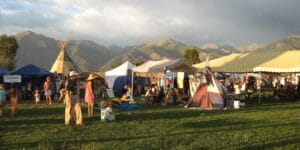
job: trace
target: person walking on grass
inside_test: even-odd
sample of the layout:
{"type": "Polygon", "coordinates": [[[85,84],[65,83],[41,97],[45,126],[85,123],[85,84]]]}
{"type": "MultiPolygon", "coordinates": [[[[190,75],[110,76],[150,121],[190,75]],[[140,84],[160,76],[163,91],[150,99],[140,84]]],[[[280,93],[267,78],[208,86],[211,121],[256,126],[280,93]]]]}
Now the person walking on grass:
{"type": "Polygon", "coordinates": [[[16,106],[18,102],[19,94],[19,92],[15,85],[12,85],[10,89],[8,90],[7,95],[11,96],[10,97],[11,109],[11,116],[14,116],[16,112],[16,106]]]}
{"type": "Polygon", "coordinates": [[[0,116],[2,116],[4,112],[4,110],[6,95],[5,97],[6,92],[4,88],[3,84],[0,84],[0,116]]]}
{"type": "Polygon", "coordinates": [[[93,87],[93,82],[95,78],[96,80],[97,76],[93,74],[90,74],[88,78],[87,78],[85,90],[85,101],[88,105],[88,117],[93,117],[94,107],[95,97],[93,87]]]}
{"type": "Polygon", "coordinates": [[[46,81],[44,83],[44,93],[46,97],[46,104],[47,102],[50,106],[52,103],[52,98],[51,98],[53,90],[53,86],[51,81],[51,77],[49,76],[47,76],[46,81]]]}
{"type": "Polygon", "coordinates": [[[82,125],[82,113],[81,108],[80,99],[79,85],[77,77],[78,73],[74,72],[76,71],[72,71],[68,74],[70,75],[70,79],[66,82],[66,92],[65,99],[66,97],[65,108],[65,125],[69,125],[71,119],[72,117],[75,121],[75,124],[78,125],[82,125]]]}

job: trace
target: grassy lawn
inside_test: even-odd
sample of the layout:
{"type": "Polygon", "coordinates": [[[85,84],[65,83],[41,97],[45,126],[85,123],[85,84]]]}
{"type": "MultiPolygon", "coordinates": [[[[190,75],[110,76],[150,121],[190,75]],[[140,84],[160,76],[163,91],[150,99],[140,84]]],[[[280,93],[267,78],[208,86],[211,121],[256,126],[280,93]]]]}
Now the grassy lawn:
{"type": "Polygon", "coordinates": [[[4,116],[0,118],[0,149],[103,149],[204,149],[300,149],[300,102],[286,102],[284,103],[278,103],[247,106],[245,109],[235,110],[223,110],[201,111],[185,109],[181,106],[147,106],[143,109],[126,111],[115,111],[117,121],[106,123],[100,122],[100,113],[97,111],[95,118],[87,118],[86,106],[83,106],[84,120],[84,126],[78,126],[73,125],[67,126],[64,125],[64,104],[54,103],[51,107],[44,104],[19,104],[16,117],[9,117],[9,105],[6,105],[4,116]]]}

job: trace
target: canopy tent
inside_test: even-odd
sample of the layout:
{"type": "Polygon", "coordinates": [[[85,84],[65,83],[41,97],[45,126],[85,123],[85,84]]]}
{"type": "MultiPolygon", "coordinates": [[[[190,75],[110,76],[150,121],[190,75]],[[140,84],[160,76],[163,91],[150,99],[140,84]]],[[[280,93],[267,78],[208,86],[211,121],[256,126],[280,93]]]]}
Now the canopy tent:
{"type": "Polygon", "coordinates": [[[254,72],[274,72],[278,73],[283,72],[287,73],[294,72],[300,72],[300,62],[299,64],[300,56],[300,52],[299,50],[295,50],[293,51],[286,51],[281,54],[278,56],[254,68],[254,72]]]}
{"type": "Polygon", "coordinates": [[[181,59],[178,59],[174,60],[170,60],[166,62],[149,68],[149,72],[154,73],[164,73],[165,71],[176,72],[183,72],[191,74],[196,72],[196,68],[195,68],[183,60],[181,59]]]}
{"type": "Polygon", "coordinates": [[[9,73],[9,71],[5,69],[0,68],[0,75],[5,75],[9,73]]]}
{"type": "Polygon", "coordinates": [[[111,70],[105,72],[105,79],[108,84],[108,87],[112,89],[116,92],[117,96],[118,94],[120,95],[125,85],[130,84],[131,84],[131,75],[132,69],[136,66],[131,63],[132,62],[127,61],[118,67],[111,70]]]}
{"type": "Polygon", "coordinates": [[[254,51],[256,52],[246,53],[242,54],[236,57],[231,61],[219,67],[214,69],[215,71],[220,72],[243,73],[248,72],[254,72],[254,68],[257,67],[265,62],[266,62],[273,59],[281,54],[283,52],[277,51],[254,51]]]}
{"type": "Polygon", "coordinates": [[[221,66],[214,69],[215,71],[222,72],[240,73],[251,72],[299,72],[300,70],[300,66],[299,61],[300,51],[298,50],[293,50],[289,51],[257,51],[249,53],[242,54],[236,57],[231,61],[221,66]]]}
{"type": "Polygon", "coordinates": [[[23,77],[30,77],[35,76],[40,77],[51,76],[52,78],[52,82],[54,86],[54,90],[56,90],[55,81],[56,80],[55,78],[55,74],[48,71],[42,68],[40,68],[32,64],[30,64],[20,67],[13,71],[8,74],[11,75],[21,75],[22,77],[22,81],[23,79],[23,77]]]}
{"type": "Polygon", "coordinates": [[[150,68],[157,65],[162,64],[171,60],[165,58],[165,59],[155,61],[151,60],[148,61],[138,66],[133,68],[133,70],[132,68],[133,72],[136,72],[138,76],[147,76],[147,72],[148,73],[150,68]]]}
{"type": "MultiPolygon", "coordinates": [[[[222,66],[225,65],[225,64],[230,62],[237,58],[237,57],[243,55],[240,53],[232,53],[232,54],[222,57],[217,58],[209,61],[209,65],[214,71],[214,68],[217,68],[222,66]]],[[[192,66],[198,69],[203,69],[207,66],[207,62],[206,61],[201,63],[195,64],[192,66]]]]}
{"type": "Polygon", "coordinates": [[[32,75],[43,76],[51,76],[55,77],[55,74],[48,71],[44,69],[38,67],[32,64],[28,64],[30,65],[26,65],[22,67],[18,68],[15,70],[9,73],[11,75],[19,75],[28,76],[32,75]]]}
{"type": "Polygon", "coordinates": [[[0,68],[0,74],[1,78],[0,79],[0,83],[3,83],[3,75],[5,75],[9,73],[9,71],[5,69],[0,68]]]}
{"type": "Polygon", "coordinates": [[[78,72],[79,72],[79,70],[67,53],[65,50],[60,50],[59,54],[57,58],[51,68],[50,71],[51,72],[55,73],[55,72],[59,74],[61,73],[65,75],[70,74],[68,73],[72,70],[78,72]]]}

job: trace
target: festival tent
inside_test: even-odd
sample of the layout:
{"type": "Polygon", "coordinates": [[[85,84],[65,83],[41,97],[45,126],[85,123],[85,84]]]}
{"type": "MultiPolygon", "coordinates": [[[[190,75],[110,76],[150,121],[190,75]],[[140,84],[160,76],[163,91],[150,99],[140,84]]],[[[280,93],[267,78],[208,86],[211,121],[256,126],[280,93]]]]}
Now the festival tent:
{"type": "Polygon", "coordinates": [[[55,74],[48,71],[44,69],[38,67],[32,64],[30,64],[20,67],[13,71],[8,74],[13,75],[19,75],[28,76],[32,75],[43,76],[50,76],[55,77],[55,74]]]}
{"type": "Polygon", "coordinates": [[[298,63],[300,54],[300,50],[293,50],[289,51],[257,51],[249,53],[245,53],[238,56],[230,62],[223,65],[214,69],[215,71],[222,72],[235,73],[256,72],[299,72],[300,70],[300,64],[298,63]]]}
{"type": "Polygon", "coordinates": [[[114,90],[116,96],[117,95],[121,95],[122,93],[122,89],[124,89],[124,86],[127,85],[131,84],[131,75],[132,69],[136,66],[131,63],[132,62],[127,61],[126,62],[116,68],[113,69],[105,72],[105,79],[108,84],[108,86],[109,88],[114,90]]]}
{"type": "Polygon", "coordinates": [[[214,71],[218,72],[237,73],[255,72],[254,69],[256,67],[266,62],[275,58],[283,53],[282,51],[254,51],[256,52],[242,53],[241,55],[237,56],[231,61],[219,67],[214,68],[214,71]]]}
{"type": "Polygon", "coordinates": [[[300,56],[300,52],[299,50],[296,50],[292,51],[286,51],[274,58],[270,60],[265,62],[254,68],[254,72],[273,72],[280,73],[282,72],[287,73],[296,72],[300,72],[300,62],[299,64],[300,56]]]}
{"type": "Polygon", "coordinates": [[[3,83],[3,76],[9,73],[9,71],[5,69],[0,68],[0,74],[1,78],[0,79],[0,83],[3,83]]]}
{"type": "Polygon", "coordinates": [[[154,66],[149,69],[149,72],[155,75],[160,77],[164,76],[165,77],[169,76],[168,73],[168,72],[172,73],[169,75],[174,76],[175,73],[177,77],[176,81],[174,77],[166,81],[167,78],[163,78],[164,81],[163,82],[159,82],[160,86],[164,86],[165,90],[169,81],[169,85],[177,86],[179,89],[183,89],[183,91],[186,91],[188,89],[189,85],[184,81],[188,78],[187,74],[192,74],[196,72],[198,70],[192,66],[185,61],[181,59],[176,59],[174,60],[170,60],[164,63],[154,66]]]}
{"type": "Polygon", "coordinates": [[[8,70],[0,68],[0,74],[1,76],[4,75],[8,74],[10,72],[8,70]]]}
{"type": "Polygon", "coordinates": [[[214,77],[212,72],[208,67],[204,68],[204,73],[205,77],[203,82],[201,84],[199,80],[195,80],[191,78],[190,79],[190,87],[192,99],[188,102],[185,108],[205,109],[209,109],[222,108],[224,105],[223,90],[222,90],[220,82],[214,77]]]}
{"type": "Polygon", "coordinates": [[[150,60],[140,65],[135,67],[132,69],[134,73],[135,72],[138,76],[147,76],[147,73],[149,73],[149,69],[154,66],[165,63],[166,62],[167,62],[171,60],[165,58],[165,59],[154,61],[155,60],[150,60]]]}
{"type": "MultiPolygon", "coordinates": [[[[213,60],[209,60],[209,64],[213,71],[216,68],[220,67],[232,61],[237,58],[237,57],[243,55],[240,53],[232,53],[232,54],[225,56],[214,59],[213,60]]],[[[199,69],[202,69],[206,67],[207,63],[206,61],[201,63],[195,64],[192,66],[199,69]]]]}
{"type": "Polygon", "coordinates": [[[60,51],[55,61],[50,70],[50,72],[61,74],[67,75],[72,70],[78,72],[79,72],[79,70],[70,57],[67,53],[65,49],[66,46],[68,42],[68,40],[63,40],[59,42],[60,51]]]}
{"type": "Polygon", "coordinates": [[[144,87],[148,85],[150,85],[151,82],[149,77],[151,76],[149,72],[149,68],[166,62],[170,60],[166,58],[165,58],[161,60],[150,60],[140,65],[133,68],[134,75],[135,80],[136,81],[132,82],[132,87],[137,86],[144,87]]]}
{"type": "Polygon", "coordinates": [[[196,68],[195,68],[183,60],[181,59],[177,59],[173,60],[170,60],[166,62],[149,68],[149,72],[154,73],[165,73],[166,71],[175,72],[183,72],[191,74],[196,72],[196,68]]]}
{"type": "MultiPolygon", "coordinates": [[[[44,78],[48,76],[51,76],[52,78],[52,83],[54,84],[52,85],[56,85],[56,81],[55,74],[48,71],[42,68],[40,68],[32,64],[30,64],[20,67],[13,71],[8,74],[11,75],[21,75],[22,80],[23,82],[23,79],[27,78],[36,77],[40,78],[40,77],[44,78]]],[[[56,87],[54,86],[54,90],[56,90],[56,87]]],[[[42,80],[41,82],[43,82],[42,80]]]]}

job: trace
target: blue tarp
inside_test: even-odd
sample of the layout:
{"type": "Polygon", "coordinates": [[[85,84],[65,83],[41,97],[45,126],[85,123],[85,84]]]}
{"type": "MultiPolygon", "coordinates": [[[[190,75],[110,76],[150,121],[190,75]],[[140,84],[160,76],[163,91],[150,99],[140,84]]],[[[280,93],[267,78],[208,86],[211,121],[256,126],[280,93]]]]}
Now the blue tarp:
{"type": "Polygon", "coordinates": [[[141,109],[145,107],[137,105],[131,104],[123,103],[117,107],[116,108],[116,109],[121,110],[128,110],[137,109],[141,109]]]}

